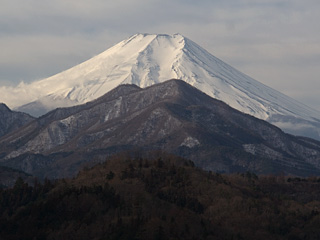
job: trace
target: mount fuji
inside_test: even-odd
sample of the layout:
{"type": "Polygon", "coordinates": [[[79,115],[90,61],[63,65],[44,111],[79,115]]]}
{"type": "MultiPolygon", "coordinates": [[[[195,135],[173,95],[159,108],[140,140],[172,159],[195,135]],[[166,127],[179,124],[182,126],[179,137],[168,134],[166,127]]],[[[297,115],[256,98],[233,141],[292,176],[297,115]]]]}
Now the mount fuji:
{"type": "Polygon", "coordinates": [[[136,34],[110,48],[104,52],[74,67],[48,78],[28,84],[21,84],[14,88],[0,87],[0,100],[16,110],[25,112],[35,116],[39,116],[55,108],[78,105],[96,99],[121,84],[134,84],[142,88],[171,79],[180,79],[192,85],[210,96],[223,101],[232,107],[246,113],[267,121],[281,128],[288,133],[320,139],[320,112],[308,107],[289,97],[253,79],[220,60],[189,39],[179,34],[170,35],[158,34],[136,34]]]}

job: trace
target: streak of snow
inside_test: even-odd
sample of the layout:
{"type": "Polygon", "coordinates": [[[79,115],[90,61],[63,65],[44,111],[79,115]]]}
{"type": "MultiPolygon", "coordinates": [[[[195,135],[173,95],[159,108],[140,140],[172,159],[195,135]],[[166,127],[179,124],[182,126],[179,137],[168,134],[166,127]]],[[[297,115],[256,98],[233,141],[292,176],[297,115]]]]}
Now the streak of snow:
{"type": "Polygon", "coordinates": [[[69,116],[71,117],[68,117],[64,119],[60,120],[60,123],[64,124],[66,126],[70,126],[70,125],[75,118],[74,116],[69,116]]]}

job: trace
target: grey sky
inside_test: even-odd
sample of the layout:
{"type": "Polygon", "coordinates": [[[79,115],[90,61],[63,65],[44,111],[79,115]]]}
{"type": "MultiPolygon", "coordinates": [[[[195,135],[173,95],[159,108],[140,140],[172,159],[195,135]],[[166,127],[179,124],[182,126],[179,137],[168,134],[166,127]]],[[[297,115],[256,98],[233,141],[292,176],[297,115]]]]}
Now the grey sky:
{"type": "Polygon", "coordinates": [[[286,94],[320,111],[320,0],[314,0],[207,0],[119,0],[115,1],[103,0],[0,0],[0,86],[7,85],[15,86],[21,81],[28,82],[47,77],[73,66],[105,50],[114,44],[138,32],[143,33],[180,33],[194,41],[222,60],[257,80],[286,94]]]}

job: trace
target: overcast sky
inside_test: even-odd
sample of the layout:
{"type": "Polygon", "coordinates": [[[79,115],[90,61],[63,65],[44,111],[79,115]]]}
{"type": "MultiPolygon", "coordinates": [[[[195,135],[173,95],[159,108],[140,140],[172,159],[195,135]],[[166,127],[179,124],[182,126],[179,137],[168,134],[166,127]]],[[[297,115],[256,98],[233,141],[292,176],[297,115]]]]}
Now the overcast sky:
{"type": "Polygon", "coordinates": [[[320,0],[314,0],[169,0],[38,0],[0,0],[0,86],[14,86],[22,81],[29,82],[47,77],[80,63],[103,51],[122,40],[136,33],[180,33],[194,41],[217,57],[255,79],[304,103],[320,111],[320,0]]]}

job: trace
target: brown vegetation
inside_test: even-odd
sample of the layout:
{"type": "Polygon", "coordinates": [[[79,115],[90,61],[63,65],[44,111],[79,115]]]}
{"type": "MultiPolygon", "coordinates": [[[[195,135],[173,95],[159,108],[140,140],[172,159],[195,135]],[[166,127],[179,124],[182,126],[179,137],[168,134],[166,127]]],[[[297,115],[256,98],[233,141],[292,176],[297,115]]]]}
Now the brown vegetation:
{"type": "Polygon", "coordinates": [[[19,179],[12,189],[0,190],[0,239],[320,239],[320,183],[319,178],[291,178],[279,176],[257,176],[251,173],[224,175],[203,171],[195,167],[192,162],[170,155],[154,155],[147,158],[118,155],[104,163],[82,171],[76,178],[54,182],[48,180],[41,184],[37,182],[31,187],[19,179]]]}

